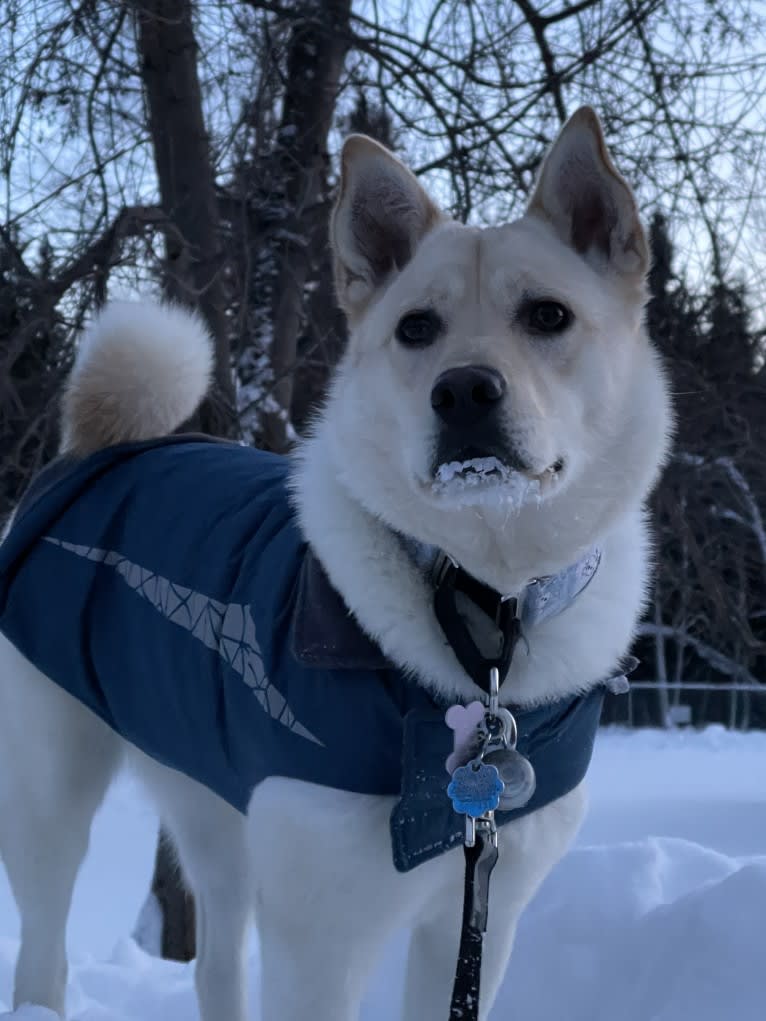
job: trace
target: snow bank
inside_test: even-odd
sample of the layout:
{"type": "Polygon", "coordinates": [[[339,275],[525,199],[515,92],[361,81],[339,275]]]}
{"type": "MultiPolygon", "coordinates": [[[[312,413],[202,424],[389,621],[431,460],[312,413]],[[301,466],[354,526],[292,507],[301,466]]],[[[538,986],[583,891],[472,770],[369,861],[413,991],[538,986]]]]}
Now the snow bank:
{"type": "MultiPolygon", "coordinates": [[[[492,1018],[548,1021],[762,1021],[766,1014],[762,977],[764,916],[766,909],[766,734],[740,735],[712,727],[703,733],[606,731],[599,737],[591,777],[592,806],[577,846],[548,879],[520,925],[516,950],[492,1018]]],[[[70,1017],[82,1021],[198,1021],[191,968],[148,957],[128,936],[145,896],[152,860],[155,820],[129,779],[119,783],[98,819],[91,851],[76,893],[70,937],[74,959],[69,991],[70,1017]]],[[[391,1021],[402,986],[405,947],[402,939],[391,948],[372,985],[362,1016],[363,1021],[391,1021]]],[[[6,886],[0,883],[0,1012],[9,1008],[18,926],[6,886]]],[[[55,1021],[50,1011],[29,1007],[0,1016],[15,1021],[55,1021]]],[[[253,953],[251,971],[254,991],[258,982],[257,956],[253,953]]],[[[253,1021],[259,1019],[253,996],[253,1021]]]]}
{"type": "Polygon", "coordinates": [[[521,1002],[525,1021],[703,1021],[762,1021],[765,1011],[760,980],[764,905],[766,901],[766,858],[742,862],[692,843],[676,839],[650,838],[639,843],[576,849],[551,877],[524,921],[495,1015],[499,1020],[521,1002]]]}

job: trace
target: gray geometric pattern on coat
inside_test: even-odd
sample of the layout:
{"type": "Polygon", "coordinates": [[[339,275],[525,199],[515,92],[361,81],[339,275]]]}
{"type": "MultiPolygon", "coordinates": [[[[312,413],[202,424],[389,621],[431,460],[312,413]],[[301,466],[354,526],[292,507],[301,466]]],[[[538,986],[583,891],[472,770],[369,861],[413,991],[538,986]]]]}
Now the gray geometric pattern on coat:
{"type": "Polygon", "coordinates": [[[132,562],[117,552],[70,543],[50,536],[44,540],[80,557],[112,567],[133,591],[146,600],[167,619],[188,631],[207,647],[217,652],[251,689],[259,704],[270,717],[297,735],[320,745],[321,741],[298,721],[281,693],[272,685],[267,677],[251,611],[248,605],[224,603],[176,583],[132,562]]]}

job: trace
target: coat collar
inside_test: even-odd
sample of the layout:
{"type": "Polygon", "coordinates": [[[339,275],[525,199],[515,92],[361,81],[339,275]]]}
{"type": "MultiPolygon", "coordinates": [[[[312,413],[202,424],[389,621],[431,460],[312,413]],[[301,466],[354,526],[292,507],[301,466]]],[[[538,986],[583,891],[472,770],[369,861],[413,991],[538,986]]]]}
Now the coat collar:
{"type": "MultiPolygon", "coordinates": [[[[311,548],[307,546],[299,578],[293,615],[292,634],[293,653],[303,665],[334,669],[390,669],[392,665],[375,641],[364,632],[330,581],[324,569],[311,548]]],[[[590,583],[597,572],[601,561],[601,551],[595,547],[585,555],[557,574],[530,580],[518,599],[517,614],[520,620],[522,632],[561,613],[571,605],[590,583]]],[[[432,567],[428,572],[435,583],[444,563],[443,557],[418,555],[420,566],[431,563],[432,567]]],[[[494,593],[500,601],[506,597],[494,593]]]]}

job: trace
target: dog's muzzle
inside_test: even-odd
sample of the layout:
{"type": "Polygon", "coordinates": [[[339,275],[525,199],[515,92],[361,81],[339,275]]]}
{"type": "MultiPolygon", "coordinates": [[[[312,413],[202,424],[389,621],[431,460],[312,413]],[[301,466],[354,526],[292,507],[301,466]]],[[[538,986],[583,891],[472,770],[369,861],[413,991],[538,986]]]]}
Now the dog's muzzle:
{"type": "Polygon", "coordinates": [[[472,474],[486,476],[522,469],[503,433],[500,412],[507,387],[505,380],[498,371],[490,367],[468,365],[445,370],[437,379],[431,393],[431,405],[439,421],[433,473],[443,475],[446,467],[454,467],[454,475],[472,474]]]}

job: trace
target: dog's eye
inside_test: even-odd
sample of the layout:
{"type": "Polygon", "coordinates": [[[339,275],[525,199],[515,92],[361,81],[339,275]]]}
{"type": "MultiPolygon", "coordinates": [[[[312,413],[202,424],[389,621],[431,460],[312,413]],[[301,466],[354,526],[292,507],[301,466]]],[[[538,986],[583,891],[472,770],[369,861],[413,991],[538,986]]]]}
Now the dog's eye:
{"type": "Polygon", "coordinates": [[[529,329],[536,333],[553,334],[561,333],[570,325],[572,318],[571,312],[562,303],[552,300],[540,300],[529,303],[524,310],[523,317],[529,329]]]}
{"type": "Polygon", "coordinates": [[[443,322],[435,312],[429,309],[409,313],[401,318],[396,328],[396,336],[399,342],[406,346],[415,347],[425,347],[434,342],[443,329],[443,322]]]}

